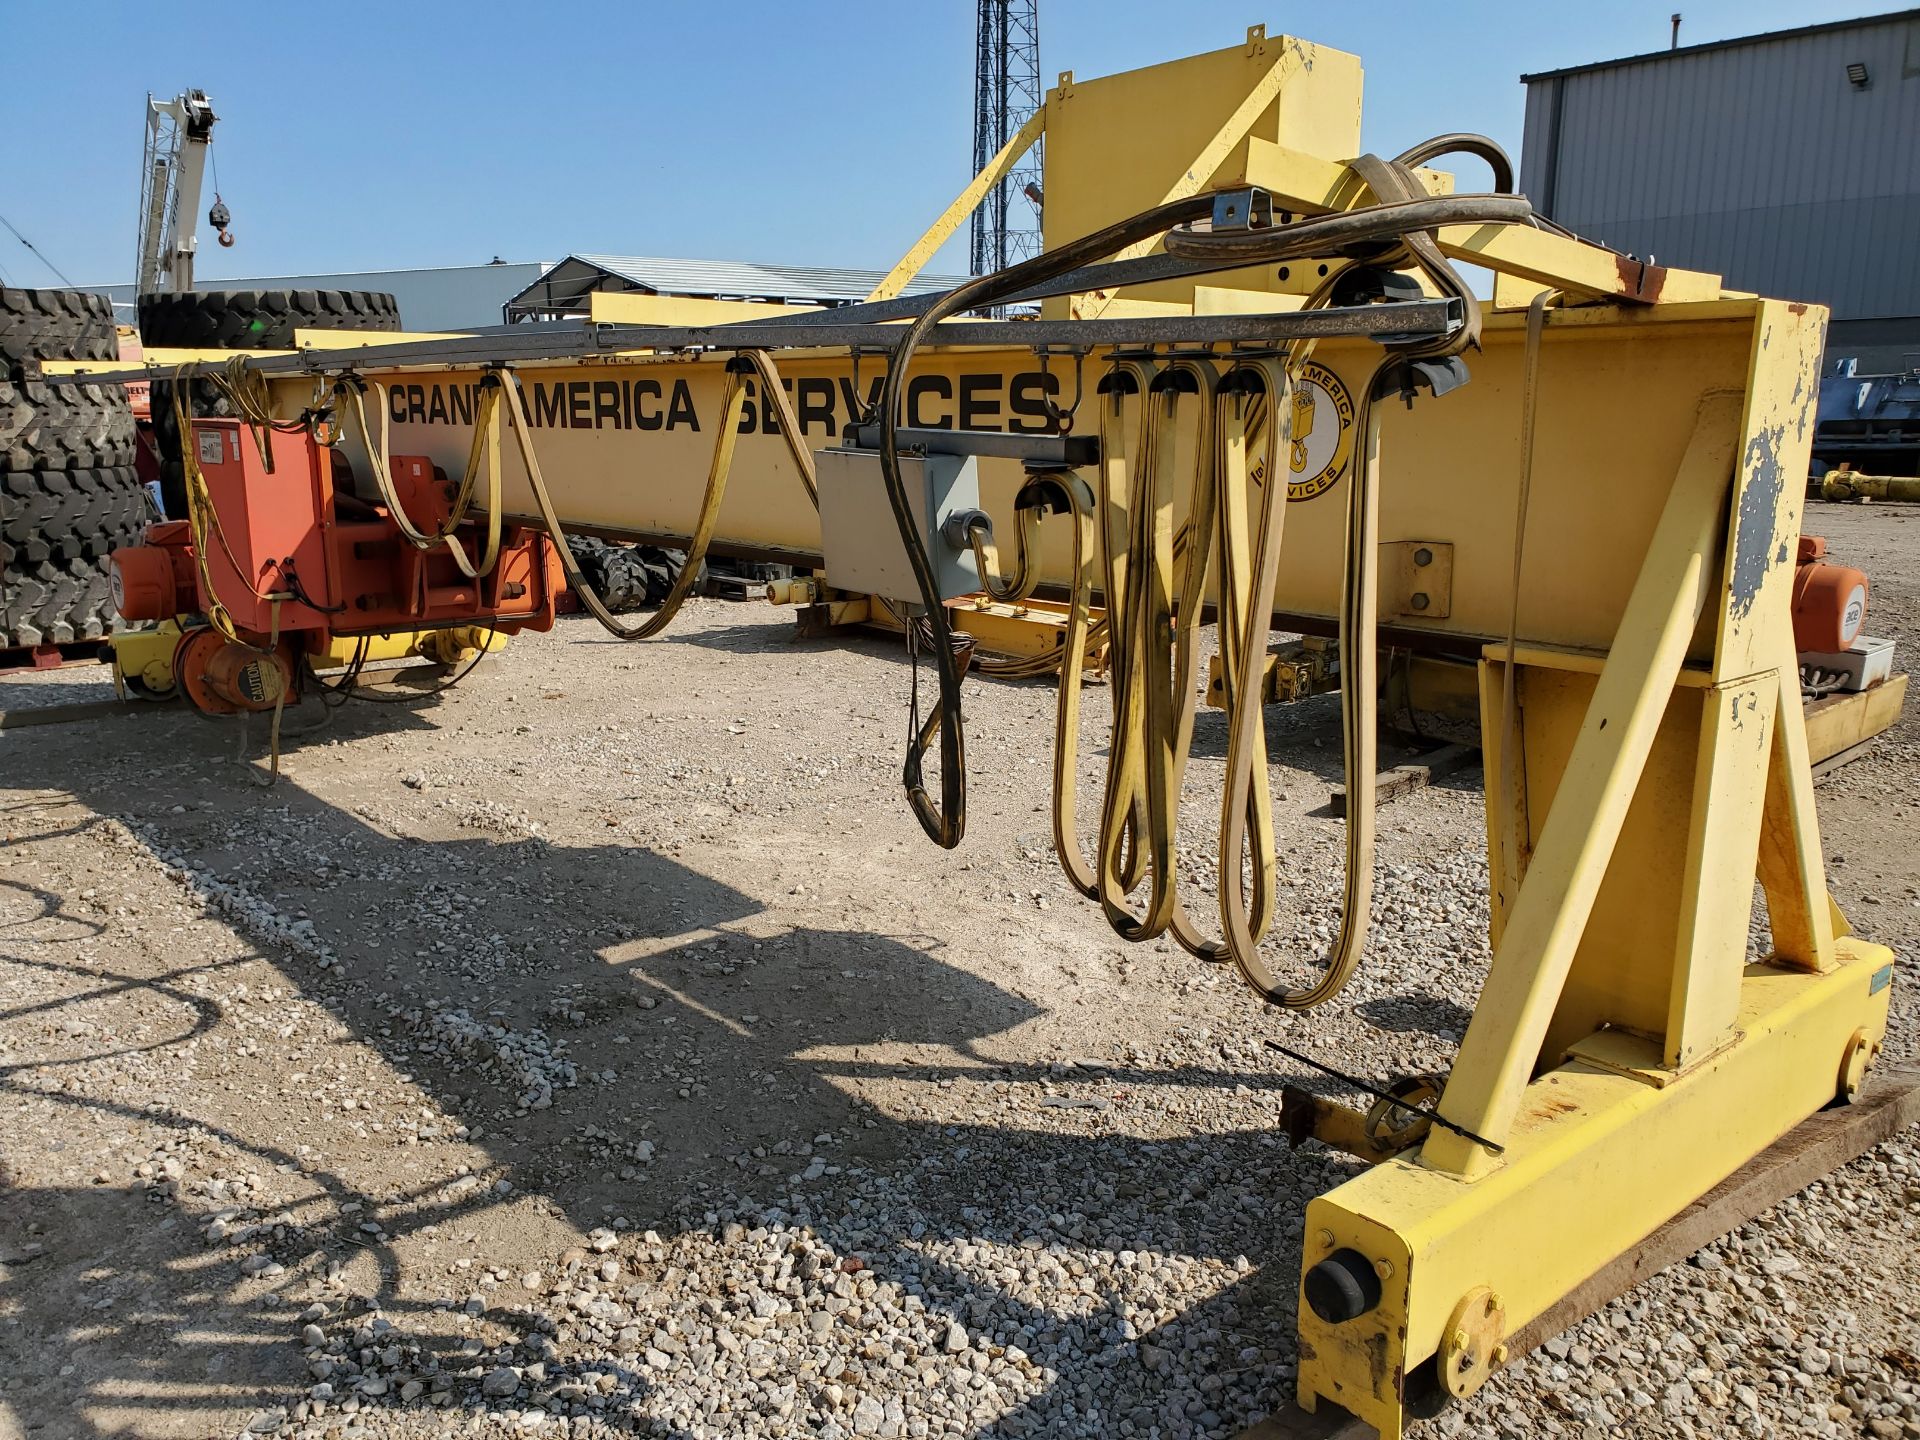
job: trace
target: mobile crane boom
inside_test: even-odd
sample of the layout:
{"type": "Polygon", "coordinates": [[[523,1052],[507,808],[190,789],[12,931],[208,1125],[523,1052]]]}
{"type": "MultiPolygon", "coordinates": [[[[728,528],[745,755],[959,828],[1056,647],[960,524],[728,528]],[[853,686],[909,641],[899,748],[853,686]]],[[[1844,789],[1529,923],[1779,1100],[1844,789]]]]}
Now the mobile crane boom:
{"type": "MultiPolygon", "coordinates": [[[[191,290],[197,241],[196,227],[209,146],[217,117],[205,92],[194,88],[166,102],[148,95],[136,277],[140,293],[191,290]]],[[[209,218],[219,231],[222,245],[232,244],[225,207],[218,197],[209,218]]]]}

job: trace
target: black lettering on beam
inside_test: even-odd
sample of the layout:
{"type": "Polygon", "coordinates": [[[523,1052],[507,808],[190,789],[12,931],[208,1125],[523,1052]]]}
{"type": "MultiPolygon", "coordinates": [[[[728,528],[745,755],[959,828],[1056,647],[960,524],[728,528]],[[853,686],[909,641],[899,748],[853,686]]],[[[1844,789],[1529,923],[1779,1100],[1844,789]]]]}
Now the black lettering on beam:
{"type": "Polygon", "coordinates": [[[835,433],[835,387],[831,379],[823,377],[799,378],[796,385],[796,418],[802,435],[810,434],[817,419],[831,438],[835,433]]]}
{"type": "Polygon", "coordinates": [[[923,375],[912,378],[908,383],[907,390],[908,426],[916,428],[951,429],[954,424],[950,415],[943,415],[937,419],[929,419],[921,412],[920,401],[923,396],[930,394],[949,402],[954,394],[951,382],[942,375],[923,375]]]}

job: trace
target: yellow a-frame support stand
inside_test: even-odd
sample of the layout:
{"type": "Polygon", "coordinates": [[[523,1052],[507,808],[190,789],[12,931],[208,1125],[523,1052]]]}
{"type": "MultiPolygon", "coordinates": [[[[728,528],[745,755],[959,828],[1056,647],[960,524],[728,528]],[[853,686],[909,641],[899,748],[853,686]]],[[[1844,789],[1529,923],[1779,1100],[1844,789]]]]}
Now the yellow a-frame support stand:
{"type": "MultiPolygon", "coordinates": [[[[1823,327],[1803,307],[1755,301],[1751,368],[1744,391],[1706,391],[1609,648],[1517,646],[1509,701],[1506,645],[1489,645],[1481,666],[1495,959],[1438,1112],[1478,1140],[1435,1126],[1418,1154],[1385,1162],[1309,1205],[1303,1261],[1301,1403],[1331,1399],[1396,1440],[1420,1393],[1468,1395],[1505,1359],[1508,1337],[1820,1107],[1855,1090],[1885,1031],[1892,952],[1849,936],[1825,889],[1787,602],[1809,439],[1809,391],[1823,327]],[[1764,886],[1773,945],[1762,963],[1747,961],[1756,875],[1764,886]]],[[[1576,538],[1547,533],[1528,543],[1564,546],[1576,538]]]]}

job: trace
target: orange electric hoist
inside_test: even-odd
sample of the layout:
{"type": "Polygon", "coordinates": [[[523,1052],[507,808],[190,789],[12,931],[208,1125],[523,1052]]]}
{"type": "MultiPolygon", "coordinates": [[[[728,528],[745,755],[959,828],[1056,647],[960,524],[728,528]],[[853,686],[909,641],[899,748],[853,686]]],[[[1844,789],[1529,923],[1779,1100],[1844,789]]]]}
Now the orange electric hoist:
{"type": "MultiPolygon", "coordinates": [[[[173,669],[194,706],[215,715],[269,709],[297,694],[308,658],[328,650],[336,639],[471,626],[505,634],[550,628],[565,580],[553,543],[542,533],[519,525],[504,528],[495,565],[473,577],[448,543],[416,544],[405,535],[388,508],[357,496],[345,458],[305,430],[250,429],[239,419],[194,420],[191,444],[206,491],[198,519],[154,524],[140,543],[112,553],[114,599],[130,621],[204,617],[184,624],[173,669]]],[[[394,456],[388,463],[397,496],[414,531],[437,532],[450,516],[457,487],[424,457],[394,456]]],[[[479,526],[466,519],[448,537],[473,547],[479,526]]]]}

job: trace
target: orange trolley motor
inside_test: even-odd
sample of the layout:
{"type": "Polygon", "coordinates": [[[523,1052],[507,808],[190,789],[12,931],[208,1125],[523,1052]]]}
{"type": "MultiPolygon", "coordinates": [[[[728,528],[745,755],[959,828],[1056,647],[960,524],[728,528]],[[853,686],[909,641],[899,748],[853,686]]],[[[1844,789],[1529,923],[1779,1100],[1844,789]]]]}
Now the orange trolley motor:
{"type": "MultiPolygon", "coordinates": [[[[197,708],[212,715],[268,710],[298,697],[306,657],[327,651],[335,639],[474,626],[505,633],[550,629],[565,575],[546,535],[522,526],[505,527],[495,567],[477,579],[468,577],[444,544],[421,550],[406,538],[389,509],[355,495],[344,459],[305,431],[264,431],[272,468],[242,421],[235,419],[195,419],[191,441],[205,487],[206,554],[197,553],[189,521],[153,524],[139,545],[118,549],[112,555],[114,598],[122,616],[135,621],[180,620],[183,632],[173,666],[179,686],[197,708]]],[[[393,456],[388,465],[407,518],[416,530],[436,530],[449,516],[456,487],[424,457],[393,456]]],[[[454,538],[475,549],[470,519],[454,531],[454,538]]]]}
{"type": "Polygon", "coordinates": [[[1822,537],[1802,535],[1798,543],[1797,565],[1792,591],[1792,611],[1796,650],[1802,653],[1836,654],[1846,652],[1862,634],[1868,605],[1869,585],[1867,574],[1856,568],[1826,561],[1826,541],[1822,537]]]}

